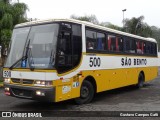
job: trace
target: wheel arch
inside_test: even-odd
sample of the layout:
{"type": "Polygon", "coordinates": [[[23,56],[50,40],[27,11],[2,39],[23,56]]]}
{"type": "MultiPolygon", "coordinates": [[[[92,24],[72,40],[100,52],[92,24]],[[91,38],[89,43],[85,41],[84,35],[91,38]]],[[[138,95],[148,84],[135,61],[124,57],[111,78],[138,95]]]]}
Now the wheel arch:
{"type": "MultiPolygon", "coordinates": [[[[92,84],[94,88],[94,92],[97,93],[97,85],[96,81],[94,77],[89,75],[90,76],[84,77],[86,78],[82,81],[85,81],[85,80],[91,82],[91,84],[92,84]]],[[[83,83],[84,82],[82,82],[82,83],[83,83]]]]}

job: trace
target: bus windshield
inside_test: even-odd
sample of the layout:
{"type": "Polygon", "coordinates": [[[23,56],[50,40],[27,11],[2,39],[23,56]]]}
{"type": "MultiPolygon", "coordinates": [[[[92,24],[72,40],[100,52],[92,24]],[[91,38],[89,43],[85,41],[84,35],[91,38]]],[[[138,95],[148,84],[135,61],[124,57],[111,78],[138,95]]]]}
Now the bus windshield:
{"type": "Polygon", "coordinates": [[[55,60],[56,46],[58,35],[59,28],[59,24],[46,24],[44,25],[40,25],[29,27],[20,28],[16,28],[13,32],[12,38],[11,41],[11,46],[10,50],[5,66],[6,67],[21,68],[47,68],[54,68],[55,64],[55,60]],[[22,59],[20,58],[24,58],[25,55],[25,59],[20,60],[22,59]]]}

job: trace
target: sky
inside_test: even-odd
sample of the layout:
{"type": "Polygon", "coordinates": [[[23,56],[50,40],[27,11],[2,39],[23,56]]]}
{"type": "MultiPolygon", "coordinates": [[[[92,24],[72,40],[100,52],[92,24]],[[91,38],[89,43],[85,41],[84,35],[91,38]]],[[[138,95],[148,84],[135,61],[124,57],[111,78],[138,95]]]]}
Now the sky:
{"type": "Polygon", "coordinates": [[[27,13],[27,17],[30,18],[36,18],[41,20],[45,19],[58,18],[70,18],[70,16],[74,14],[75,15],[79,16],[90,15],[92,14],[96,16],[100,23],[101,22],[109,22],[116,25],[121,26],[123,26],[122,22],[123,18],[123,14],[122,9],[127,9],[124,13],[124,18],[127,18],[138,17],[142,15],[145,17],[144,22],[145,22],[151,26],[153,25],[159,27],[160,27],[160,0],[18,0],[21,2],[25,2],[28,6],[29,10],[27,13]]]}

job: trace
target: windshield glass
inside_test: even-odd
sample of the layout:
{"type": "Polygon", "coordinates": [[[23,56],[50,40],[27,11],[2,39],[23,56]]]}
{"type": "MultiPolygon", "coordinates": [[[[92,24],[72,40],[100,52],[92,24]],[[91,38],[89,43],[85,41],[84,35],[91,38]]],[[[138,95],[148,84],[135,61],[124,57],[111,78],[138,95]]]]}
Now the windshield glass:
{"type": "MultiPolygon", "coordinates": [[[[20,44],[18,45],[17,43],[17,46],[21,48],[22,53],[20,58],[23,56],[27,55],[27,59],[18,63],[13,67],[19,68],[23,67],[24,68],[28,68],[32,67],[33,68],[52,68],[54,67],[55,59],[56,48],[57,38],[58,36],[59,24],[44,24],[46,25],[42,25],[32,26],[29,33],[28,37],[25,37],[25,47],[20,44]]],[[[18,48],[12,45],[12,46],[14,49],[18,49],[18,48]]],[[[7,65],[5,66],[10,67],[10,65],[12,65],[13,64],[8,65],[8,63],[5,64],[7,65]]],[[[18,53],[14,53],[15,55],[18,53]]],[[[17,41],[17,39],[14,40],[17,41]]],[[[12,56],[14,56],[13,54],[12,56]]],[[[14,63],[13,61],[12,63],[14,63]]]]}
{"type": "Polygon", "coordinates": [[[58,34],[58,30],[59,26],[58,24],[47,24],[49,25],[45,25],[33,26],[31,29],[30,36],[29,34],[28,40],[30,40],[29,50],[28,57],[28,66],[26,67],[41,68],[52,68],[54,66],[55,60],[56,46],[58,34]],[[30,67],[29,65],[30,63],[30,67]]]}
{"type": "Polygon", "coordinates": [[[10,51],[8,57],[6,61],[5,67],[9,67],[22,57],[24,48],[26,41],[30,28],[31,27],[24,27],[26,28],[22,28],[14,29],[13,32],[11,40],[11,46],[10,51]]]}

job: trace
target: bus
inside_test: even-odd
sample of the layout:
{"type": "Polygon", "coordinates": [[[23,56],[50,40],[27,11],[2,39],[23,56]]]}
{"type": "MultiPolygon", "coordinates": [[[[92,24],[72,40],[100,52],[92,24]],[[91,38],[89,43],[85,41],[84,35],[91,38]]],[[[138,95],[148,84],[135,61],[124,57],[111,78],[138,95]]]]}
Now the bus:
{"type": "Polygon", "coordinates": [[[158,49],[156,40],[152,38],[146,38],[97,25],[88,22],[71,19],[50,19],[52,20],[35,21],[19,24],[15,26],[13,32],[6,62],[3,69],[4,85],[4,90],[6,95],[20,98],[56,102],[62,101],[70,99],[74,99],[77,104],[82,104],[91,102],[94,97],[95,93],[131,85],[135,85],[139,88],[143,87],[144,82],[152,80],[158,76],[158,49]]]}

